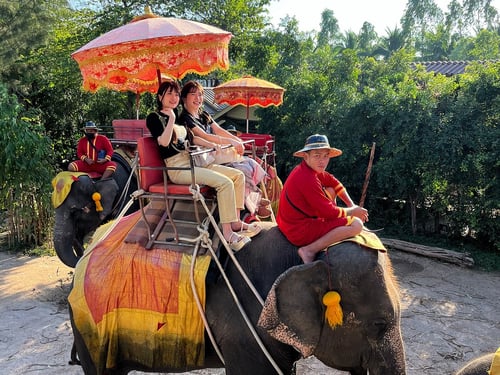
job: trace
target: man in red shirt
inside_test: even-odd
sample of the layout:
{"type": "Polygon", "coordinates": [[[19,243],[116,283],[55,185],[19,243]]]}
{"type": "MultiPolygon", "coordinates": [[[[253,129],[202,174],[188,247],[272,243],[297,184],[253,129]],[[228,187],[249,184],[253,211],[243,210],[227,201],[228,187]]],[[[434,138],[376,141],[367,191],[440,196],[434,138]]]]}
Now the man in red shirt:
{"type": "Polygon", "coordinates": [[[328,139],[325,135],[315,134],[308,137],[304,147],[293,155],[304,159],[289,175],[283,187],[280,198],[280,203],[277,218],[278,227],[291,243],[299,247],[298,252],[304,263],[313,262],[318,252],[337,242],[356,235],[361,232],[364,222],[368,221],[368,214],[367,210],[354,204],[342,183],[331,174],[325,171],[330,159],[341,155],[342,151],[338,149],[330,147],[328,139]],[[336,206],[336,200],[337,195],[346,204],[346,208],[336,206]]]}
{"type": "Polygon", "coordinates": [[[69,163],[68,170],[74,172],[96,172],[102,174],[101,179],[110,178],[116,169],[116,163],[110,160],[114,151],[111,142],[106,136],[98,134],[98,129],[94,122],[88,121],[83,129],[86,135],[78,140],[77,153],[78,160],[69,163]]]}

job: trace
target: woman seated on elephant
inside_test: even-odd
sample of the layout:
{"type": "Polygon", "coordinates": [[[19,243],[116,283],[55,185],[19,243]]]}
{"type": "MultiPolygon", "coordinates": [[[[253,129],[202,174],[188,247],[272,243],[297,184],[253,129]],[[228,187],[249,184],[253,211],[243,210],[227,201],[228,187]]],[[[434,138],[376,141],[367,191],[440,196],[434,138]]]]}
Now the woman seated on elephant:
{"type": "MultiPolygon", "coordinates": [[[[244,203],[244,173],[234,169],[218,165],[211,165],[205,168],[195,167],[196,182],[215,188],[217,195],[218,207],[223,235],[232,250],[239,251],[246,243],[250,242],[250,238],[260,232],[261,228],[256,225],[249,225],[242,222],[239,215],[244,203]]],[[[176,110],[179,104],[180,88],[177,82],[170,80],[162,83],[157,92],[156,98],[158,111],[149,114],[146,119],[146,124],[153,137],[157,140],[160,153],[164,160],[167,167],[190,167],[189,155],[185,148],[184,144],[187,134],[185,127],[175,124],[176,118],[176,110]]],[[[179,184],[191,184],[191,172],[186,170],[169,170],[168,174],[172,182],[179,184]]],[[[198,144],[196,137],[191,142],[198,144]]]]}
{"type": "Polygon", "coordinates": [[[257,161],[248,157],[243,157],[244,151],[244,145],[241,139],[219,126],[207,112],[203,110],[204,92],[202,85],[196,81],[189,81],[183,85],[181,93],[181,103],[183,109],[178,119],[179,124],[184,124],[191,133],[201,141],[201,145],[211,148],[216,148],[229,145],[234,147],[240,158],[227,165],[240,170],[245,174],[245,204],[251,215],[256,212],[269,212],[266,217],[270,216],[270,212],[266,207],[271,203],[266,199],[264,199],[258,185],[266,176],[266,172],[257,161]]]}
{"type": "Polygon", "coordinates": [[[280,198],[280,203],[277,218],[278,227],[292,244],[299,246],[298,253],[304,263],[313,262],[317,253],[335,243],[360,233],[364,222],[368,221],[368,210],[354,204],[344,186],[331,174],[326,171],[329,159],[340,155],[343,151],[330,147],[328,139],[325,135],[315,134],[308,137],[304,147],[292,155],[303,158],[302,162],[290,173],[283,187],[280,198]],[[336,206],[336,195],[346,204],[346,208],[336,206]]]}

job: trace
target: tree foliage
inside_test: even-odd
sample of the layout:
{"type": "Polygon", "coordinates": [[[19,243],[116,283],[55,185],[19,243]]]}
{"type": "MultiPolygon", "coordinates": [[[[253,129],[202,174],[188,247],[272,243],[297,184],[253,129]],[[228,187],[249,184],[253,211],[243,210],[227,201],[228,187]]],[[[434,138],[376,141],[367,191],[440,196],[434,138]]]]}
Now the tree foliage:
{"type": "Polygon", "coordinates": [[[49,204],[50,200],[50,182],[53,174],[51,141],[45,136],[38,111],[24,111],[16,96],[8,94],[6,86],[0,83],[0,126],[2,130],[0,134],[0,144],[2,148],[0,155],[0,209],[7,211],[9,235],[9,245],[14,248],[20,244],[42,244],[50,230],[51,209],[49,204]]]}
{"type": "MultiPolygon", "coordinates": [[[[256,110],[260,120],[255,130],[276,136],[278,155],[278,172],[283,180],[297,163],[291,156],[311,133],[325,133],[333,145],[345,151],[342,156],[331,161],[330,168],[344,183],[354,198],[359,199],[372,143],[376,142],[376,153],[366,204],[376,225],[417,233],[439,233],[455,239],[472,239],[490,249],[500,250],[497,218],[499,201],[498,160],[499,86],[499,63],[472,64],[465,74],[452,77],[435,75],[411,64],[416,61],[457,59],[496,60],[500,58],[499,23],[497,11],[488,0],[453,0],[446,11],[437,8],[434,1],[408,1],[401,26],[386,30],[386,35],[378,36],[371,24],[365,23],[359,31],[341,31],[333,12],[327,9],[323,13],[319,32],[300,32],[296,18],[284,18],[277,28],[268,26],[265,10],[269,0],[180,1],[101,0],[62,2],[5,2],[0,2],[0,29],[5,32],[5,42],[0,48],[0,75],[6,84],[0,91],[0,116],[4,133],[0,136],[2,197],[0,203],[13,219],[11,229],[19,243],[39,243],[45,234],[42,229],[51,211],[48,199],[51,179],[62,159],[72,159],[82,123],[91,119],[102,127],[110,126],[114,118],[135,118],[135,94],[102,90],[94,95],[81,90],[81,74],[70,54],[99,35],[120,25],[143,13],[147,3],[157,15],[186,18],[211,24],[231,32],[234,36],[230,44],[231,69],[226,72],[213,72],[212,78],[225,79],[251,74],[278,84],[286,89],[283,106],[256,110]],[[41,9],[46,13],[34,21],[41,9]],[[23,3],[24,17],[18,16],[23,3]],[[36,199],[36,204],[26,204],[31,199],[36,199]],[[30,153],[29,160],[22,155],[30,153]]],[[[140,118],[154,106],[152,95],[141,96],[140,118]]]]}

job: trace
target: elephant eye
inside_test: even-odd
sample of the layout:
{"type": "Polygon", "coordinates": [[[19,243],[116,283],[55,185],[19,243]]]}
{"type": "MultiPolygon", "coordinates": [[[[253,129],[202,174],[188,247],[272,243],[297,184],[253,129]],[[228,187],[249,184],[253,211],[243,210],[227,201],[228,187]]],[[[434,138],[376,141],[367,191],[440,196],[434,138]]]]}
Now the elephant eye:
{"type": "Polygon", "coordinates": [[[385,333],[387,331],[388,323],[385,319],[381,318],[372,321],[368,327],[368,332],[367,332],[370,337],[380,339],[385,333]]]}

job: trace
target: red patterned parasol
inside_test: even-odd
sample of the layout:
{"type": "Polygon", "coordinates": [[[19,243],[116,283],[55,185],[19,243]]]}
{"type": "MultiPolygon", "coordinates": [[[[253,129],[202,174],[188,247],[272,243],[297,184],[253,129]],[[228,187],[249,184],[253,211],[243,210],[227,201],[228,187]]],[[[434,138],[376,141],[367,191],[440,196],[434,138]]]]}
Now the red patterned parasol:
{"type": "Polygon", "coordinates": [[[78,62],[83,78],[83,89],[94,92],[101,88],[106,88],[118,91],[132,91],[138,93],[145,91],[156,92],[162,73],[180,80],[188,73],[206,74],[216,69],[227,69],[229,65],[228,52],[228,45],[232,35],[228,32],[212,26],[192,21],[181,19],[160,17],[153,14],[147,9],[145,15],[137,17],[129,23],[108,32],[93,40],[73,53],[72,57],[78,62]]]}
{"type": "Polygon", "coordinates": [[[226,82],[214,88],[215,102],[220,104],[225,103],[229,105],[242,105],[246,106],[246,131],[248,134],[249,128],[249,107],[256,106],[265,108],[272,105],[277,106],[283,104],[283,96],[285,89],[277,85],[267,81],[250,76],[244,76],[244,77],[226,82]]]}

